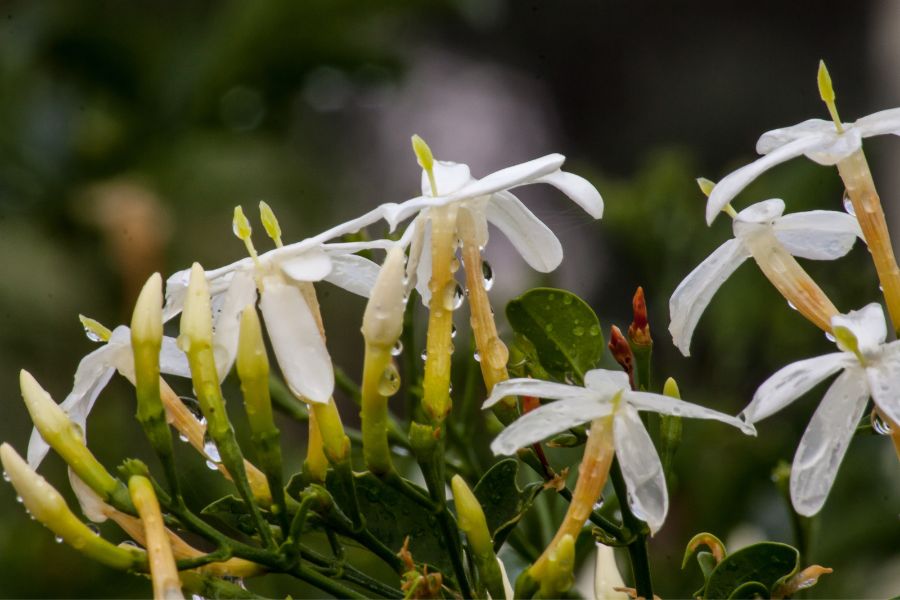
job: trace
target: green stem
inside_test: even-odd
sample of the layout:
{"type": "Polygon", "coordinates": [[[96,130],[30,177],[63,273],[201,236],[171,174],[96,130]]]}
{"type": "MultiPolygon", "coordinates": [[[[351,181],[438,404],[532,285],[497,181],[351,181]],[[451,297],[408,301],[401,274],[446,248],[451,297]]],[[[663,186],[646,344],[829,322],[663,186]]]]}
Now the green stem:
{"type": "Polygon", "coordinates": [[[637,596],[649,599],[653,599],[653,593],[647,546],[647,525],[635,516],[628,505],[627,498],[627,488],[617,459],[614,459],[610,472],[614,489],[619,500],[623,519],[623,525],[628,529],[636,533],[636,537],[627,546],[636,588],[637,596]]]}

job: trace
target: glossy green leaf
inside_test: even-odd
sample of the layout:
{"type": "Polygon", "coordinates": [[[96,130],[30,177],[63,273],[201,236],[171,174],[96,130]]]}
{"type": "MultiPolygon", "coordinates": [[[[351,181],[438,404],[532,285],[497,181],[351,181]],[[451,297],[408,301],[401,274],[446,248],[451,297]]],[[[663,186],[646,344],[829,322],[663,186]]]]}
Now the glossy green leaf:
{"type": "Polygon", "coordinates": [[[518,487],[517,481],[518,461],[512,457],[496,463],[481,479],[474,488],[474,493],[484,510],[487,523],[493,539],[495,549],[499,549],[511,531],[527,511],[543,488],[542,484],[538,482],[527,484],[524,489],[518,487]]]}
{"type": "Polygon", "coordinates": [[[729,597],[729,599],[739,600],[751,600],[759,598],[767,599],[771,596],[770,592],[762,583],[753,581],[745,583],[736,588],[729,597]]]}
{"type": "Polygon", "coordinates": [[[542,367],[560,381],[573,374],[580,382],[585,372],[597,366],[605,347],[599,320],[593,310],[580,298],[568,291],[549,288],[535,288],[512,300],[506,307],[507,318],[514,330],[532,343],[542,367]]]}
{"type": "Polygon", "coordinates": [[[747,595],[755,592],[762,588],[768,591],[766,597],[770,595],[773,588],[782,580],[794,572],[798,568],[799,552],[789,545],[773,542],[764,542],[749,546],[727,556],[712,572],[707,580],[704,598],[729,598],[733,597],[744,598],[753,597],[747,595]],[[755,586],[747,586],[751,583],[759,584],[755,586]]]}

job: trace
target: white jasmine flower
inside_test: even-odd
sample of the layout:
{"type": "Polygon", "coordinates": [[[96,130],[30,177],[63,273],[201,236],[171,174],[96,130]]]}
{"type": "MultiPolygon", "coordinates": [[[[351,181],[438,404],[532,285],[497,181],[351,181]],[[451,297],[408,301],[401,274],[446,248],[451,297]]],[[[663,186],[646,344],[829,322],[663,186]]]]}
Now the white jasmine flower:
{"type": "Polygon", "coordinates": [[[900,386],[900,341],[885,343],[887,330],[883,310],[879,304],[872,303],[859,310],[832,317],[832,327],[839,352],[799,361],[781,369],[762,384],[740,416],[748,423],[755,423],[777,412],[838,371],[843,371],[830,386],[809,423],[796,451],[791,472],[790,489],[793,504],[798,513],[808,516],[815,514],[821,509],[833,483],[839,466],[870,397],[884,414],[895,422],[900,422],[900,398],[896,395],[900,386]]]}
{"type": "Polygon", "coordinates": [[[507,396],[529,396],[560,400],[542,406],[522,416],[497,436],[490,446],[495,454],[512,455],[518,450],[575,426],[601,418],[612,416],[615,449],[628,490],[628,503],[635,515],[647,522],[653,533],[661,527],[668,509],[668,500],[663,468],[652,441],[637,414],[641,409],[669,415],[717,420],[739,428],[747,434],[756,434],[752,426],[735,418],[704,407],[659,394],[631,391],[626,373],[596,368],[586,373],[583,387],[525,378],[508,380],[497,384],[482,408],[488,408],[507,396]]]}
{"type": "MultiPolygon", "coordinates": [[[[856,237],[863,237],[857,220],[844,212],[816,210],[783,215],[785,204],[779,199],[770,199],[750,206],[738,213],[733,222],[734,238],[721,245],[680,283],[670,299],[670,330],[675,344],[685,356],[689,356],[689,346],[696,325],[715,292],[746,259],[753,255],[757,262],[774,260],[771,252],[773,244],[779,244],[793,256],[817,260],[833,260],[843,256],[851,249],[856,237]]],[[[721,182],[715,186],[713,193],[721,186],[721,182]]],[[[783,271],[794,265],[783,265],[783,271]]]]}
{"type": "Polygon", "coordinates": [[[603,202],[598,191],[584,178],[561,170],[565,157],[559,154],[552,154],[531,161],[497,171],[481,179],[472,178],[468,165],[452,162],[434,161],[433,172],[438,194],[434,195],[427,173],[423,169],[422,180],[423,195],[399,204],[384,204],[381,208],[392,230],[401,222],[414,215],[418,215],[412,226],[416,231],[410,255],[410,267],[416,275],[419,290],[425,303],[431,295],[427,287],[431,272],[428,209],[458,202],[481,217],[477,226],[480,246],[486,245],[488,237],[487,222],[493,224],[505,235],[528,264],[538,272],[550,272],[560,264],[563,254],[560,242],[550,229],[508,190],[533,183],[547,183],[559,189],[595,219],[602,218],[603,202]]]}
{"type": "MultiPolygon", "coordinates": [[[[322,240],[335,235],[336,229],[313,238],[272,250],[256,257],[248,257],[221,268],[206,272],[214,313],[214,356],[220,379],[225,377],[233,365],[237,350],[240,316],[244,308],[255,301],[259,288],[260,306],[277,361],[288,385],[294,393],[314,402],[327,403],[334,388],[333,367],[315,315],[304,287],[318,281],[328,281],[346,290],[365,297],[369,295],[379,270],[378,264],[353,253],[366,249],[392,247],[396,242],[384,240],[369,242],[325,244],[322,240]]],[[[166,321],[182,311],[191,270],[182,270],[167,279],[166,300],[163,316],[166,321]]]]}
{"type": "Polygon", "coordinates": [[[624,592],[619,590],[623,589],[625,585],[616,563],[614,548],[600,543],[596,543],[596,557],[594,587],[594,600],[628,600],[629,596],[624,592]]]}
{"type": "Polygon", "coordinates": [[[859,119],[854,123],[842,123],[843,131],[838,131],[834,122],[821,119],[811,119],[789,127],[777,129],[765,133],[759,138],[756,148],[758,153],[764,156],[724,177],[715,187],[710,196],[706,211],[706,221],[710,225],[719,212],[743,189],[766,170],[802,154],[821,165],[834,165],[861,148],[863,138],[887,134],[900,135],[900,107],[878,112],[859,119]]]}
{"type": "MultiPolygon", "coordinates": [[[[113,330],[107,342],[83,358],[77,367],[72,390],[60,405],[71,420],[81,428],[82,432],[86,432],[86,420],[96,400],[116,371],[134,384],[135,380],[134,363],[130,329],[125,326],[119,326],[113,330]]],[[[186,355],[177,347],[175,339],[163,336],[160,354],[160,373],[190,378],[190,371],[186,355]]],[[[49,447],[35,427],[32,432],[27,452],[27,458],[30,468],[36,469],[48,452],[49,447]]]]}

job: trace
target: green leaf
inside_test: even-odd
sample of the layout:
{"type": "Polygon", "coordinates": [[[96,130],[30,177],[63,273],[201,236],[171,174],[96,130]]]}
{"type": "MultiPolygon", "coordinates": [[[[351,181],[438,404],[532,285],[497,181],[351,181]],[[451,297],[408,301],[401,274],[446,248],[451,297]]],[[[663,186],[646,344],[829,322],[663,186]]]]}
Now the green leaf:
{"type": "Polygon", "coordinates": [[[511,458],[507,458],[495,464],[480,480],[474,488],[474,494],[483,508],[488,526],[494,542],[495,550],[498,550],[514,527],[527,511],[543,488],[542,484],[538,482],[527,484],[524,489],[519,488],[517,482],[518,460],[511,458]]]}
{"type": "Polygon", "coordinates": [[[534,345],[541,366],[557,379],[562,380],[572,373],[580,382],[586,372],[597,365],[604,350],[604,340],[598,318],[592,309],[581,299],[568,291],[549,288],[535,288],[512,300],[505,309],[508,320],[515,331],[525,337],[534,345]]]}
{"type": "Polygon", "coordinates": [[[758,598],[770,599],[770,592],[762,583],[753,581],[745,583],[736,588],[729,597],[729,599],[752,600],[758,598]]]}
{"type": "MultiPolygon", "coordinates": [[[[226,525],[246,535],[253,536],[258,535],[252,516],[243,500],[233,495],[227,495],[213,502],[201,510],[201,514],[216,518],[226,525]]],[[[262,511],[263,516],[270,524],[277,525],[277,520],[268,511],[262,511]]]]}
{"type": "MultiPolygon", "coordinates": [[[[410,539],[409,549],[416,563],[426,563],[436,568],[446,575],[450,575],[454,572],[440,532],[440,525],[436,517],[432,512],[386,484],[370,472],[355,475],[355,485],[358,503],[365,520],[366,528],[384,543],[391,550],[399,552],[407,535],[410,539]]],[[[327,485],[338,506],[348,506],[347,498],[340,498],[342,488],[327,485]]],[[[423,495],[427,496],[427,492],[423,491],[423,495]]]]}
{"type": "Polygon", "coordinates": [[[794,572],[798,568],[799,552],[789,545],[773,542],[764,542],[749,546],[729,555],[713,570],[707,581],[704,598],[749,598],[760,589],[766,590],[765,597],[769,597],[773,588],[782,580],[794,572]],[[747,585],[751,583],[758,584],[754,586],[747,585]]]}

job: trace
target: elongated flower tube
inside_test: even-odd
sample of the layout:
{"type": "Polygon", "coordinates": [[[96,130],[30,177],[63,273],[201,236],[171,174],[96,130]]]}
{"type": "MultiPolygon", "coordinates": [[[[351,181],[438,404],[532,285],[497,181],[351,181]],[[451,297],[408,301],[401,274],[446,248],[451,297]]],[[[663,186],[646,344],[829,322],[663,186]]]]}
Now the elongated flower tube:
{"type": "Polygon", "coordinates": [[[274,543],[268,524],[264,521],[254,500],[252,490],[248,482],[242,453],[236,440],[233,428],[225,410],[225,403],[221,391],[213,350],[212,317],[208,284],[203,270],[199,263],[194,263],[181,320],[181,334],[177,341],[188,357],[194,386],[202,412],[207,421],[208,432],[218,449],[223,463],[231,474],[240,495],[249,506],[263,541],[270,546],[274,543]]]}
{"type": "Polygon", "coordinates": [[[131,339],[134,357],[135,386],[137,398],[137,417],[153,447],[159,456],[172,489],[177,493],[178,487],[173,455],[172,438],[161,396],[160,379],[160,353],[163,336],[162,307],[162,278],[156,273],[149,278],[138,298],[131,323],[131,339]]]}
{"type": "Polygon", "coordinates": [[[770,168],[798,156],[803,155],[821,165],[837,165],[854,213],[859,222],[872,256],[895,329],[900,331],[900,268],[897,264],[880,200],[862,148],[862,139],[885,134],[900,135],[900,108],[884,110],[861,118],[854,122],[841,122],[835,104],[835,96],[830,77],[824,63],[820,62],[818,80],[820,94],[830,113],[831,120],[810,119],[793,126],[773,130],[765,133],[759,138],[756,149],[763,157],[733,172],[721,180],[710,196],[706,216],[707,222],[711,223],[721,209],[751,182],[770,168]]]}
{"type": "Polygon", "coordinates": [[[880,411],[894,424],[900,423],[900,400],[897,395],[900,384],[900,341],[885,343],[887,329],[883,311],[880,305],[873,303],[861,309],[832,317],[832,327],[839,352],[799,361],[781,369],[764,382],[757,390],[751,402],[740,415],[747,423],[755,423],[779,411],[822,381],[837,372],[842,372],[828,389],[802,437],[794,458],[790,480],[791,501],[798,513],[808,516],[815,514],[822,508],[835,479],[838,468],[847,450],[856,427],[871,396],[880,411]]]}
{"type": "Polygon", "coordinates": [[[137,510],[143,525],[145,535],[148,561],[155,600],[183,600],[180,581],[172,548],[164,526],[162,513],[151,483],[145,476],[131,476],[128,485],[132,500],[137,510]]]}
{"type": "Polygon", "coordinates": [[[140,570],[147,568],[147,557],[143,551],[133,548],[115,546],[92,531],[69,509],[64,499],[55,488],[33,470],[28,465],[9,444],[3,443],[0,447],[0,459],[6,474],[32,516],[47,527],[68,544],[92,559],[114,568],[124,570],[140,570]]]}
{"type": "Polygon", "coordinates": [[[362,332],[365,342],[365,351],[362,390],[362,408],[361,415],[364,457],[368,469],[375,474],[385,474],[393,468],[388,440],[388,400],[399,388],[399,376],[393,362],[392,351],[402,332],[404,311],[406,302],[403,282],[405,271],[405,253],[401,246],[397,246],[389,250],[374,286],[363,317],[362,332]]]}
{"type": "Polygon", "coordinates": [[[850,215],[834,211],[809,211],[783,215],[784,203],[781,199],[771,199],[751,205],[735,215],[733,226],[734,238],[724,243],[686,277],[674,291],[669,303],[671,319],[669,329],[675,344],[685,356],[689,355],[691,338],[702,313],[719,287],[747,258],[752,257],[769,280],[802,315],[825,331],[830,331],[830,319],[839,312],[824,293],[795,260],[794,256],[817,260],[832,260],[846,255],[861,232],[855,219],[850,215]]]}
{"type": "Polygon", "coordinates": [[[451,486],[459,527],[466,535],[470,551],[482,582],[486,587],[492,598],[506,598],[506,592],[503,577],[497,557],[493,547],[493,542],[481,504],[461,476],[455,474],[451,481],[451,486]]]}
{"type": "Polygon", "coordinates": [[[97,460],[85,444],[83,434],[78,425],[72,421],[62,409],[26,370],[21,370],[20,375],[20,388],[27,409],[40,435],[63,459],[85,483],[106,501],[111,501],[120,506],[131,506],[127,490],[122,482],[112,476],[97,460]]]}

